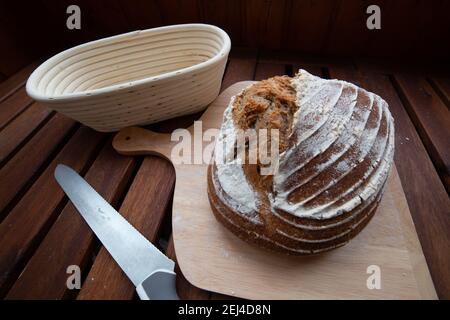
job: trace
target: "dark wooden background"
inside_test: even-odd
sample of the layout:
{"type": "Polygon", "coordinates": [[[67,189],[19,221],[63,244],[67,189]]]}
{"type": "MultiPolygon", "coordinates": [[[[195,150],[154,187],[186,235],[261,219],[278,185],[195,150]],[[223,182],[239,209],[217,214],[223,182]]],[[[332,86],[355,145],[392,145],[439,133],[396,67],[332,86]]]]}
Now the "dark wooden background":
{"type": "Polygon", "coordinates": [[[0,82],[37,59],[56,53],[65,48],[88,41],[129,31],[171,24],[197,22],[210,23],[222,27],[231,37],[233,46],[275,50],[286,50],[310,54],[388,58],[444,60],[450,56],[450,0],[372,0],[368,1],[356,0],[169,0],[49,0],[20,1],[0,0],[0,82]],[[66,25],[66,7],[71,4],[78,4],[81,9],[82,30],[67,30],[66,25]],[[366,25],[366,9],[371,3],[381,6],[381,30],[367,30],[366,25]]]}

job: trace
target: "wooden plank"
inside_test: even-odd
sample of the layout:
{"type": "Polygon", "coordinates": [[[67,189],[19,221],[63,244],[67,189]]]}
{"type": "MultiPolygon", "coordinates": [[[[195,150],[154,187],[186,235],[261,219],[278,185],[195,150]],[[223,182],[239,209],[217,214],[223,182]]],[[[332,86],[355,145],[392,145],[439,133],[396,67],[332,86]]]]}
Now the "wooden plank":
{"type": "Polygon", "coordinates": [[[14,19],[9,8],[4,8],[4,2],[0,2],[0,37],[1,41],[0,46],[0,72],[6,76],[10,77],[33,60],[39,57],[39,54],[36,55],[36,51],[44,49],[40,48],[36,49],[30,45],[31,39],[35,38],[37,37],[29,37],[30,41],[16,30],[29,23],[26,16],[20,16],[20,20],[25,23],[17,23],[17,18],[14,19]],[[26,43],[32,48],[27,50],[19,43],[26,39],[27,39],[26,43]],[[6,20],[5,15],[12,17],[6,20]],[[34,54],[33,58],[28,54],[34,54]],[[8,22],[4,21],[9,20],[8,22]]]}
{"type": "Polygon", "coordinates": [[[40,10],[42,10],[41,16],[45,16],[47,21],[47,26],[42,26],[42,28],[47,28],[51,30],[52,51],[47,54],[55,54],[62,49],[66,49],[78,44],[84,43],[88,41],[101,38],[104,31],[101,27],[97,25],[95,17],[89,7],[89,2],[85,1],[81,4],[80,4],[82,12],[81,23],[81,29],[77,30],[69,30],[68,28],[60,26],[65,26],[68,15],[61,13],[65,13],[68,6],[74,4],[69,1],[65,1],[39,0],[40,10]],[[89,12],[89,14],[83,14],[83,12],[89,12]]]}
{"type": "Polygon", "coordinates": [[[156,27],[162,25],[162,20],[160,8],[155,0],[135,0],[132,5],[124,5],[120,2],[120,7],[124,14],[130,27],[134,30],[144,30],[150,28],[156,27]]]}
{"type": "MultiPolygon", "coordinates": [[[[198,288],[189,283],[187,279],[184,276],[177,263],[176,265],[175,271],[177,275],[176,282],[177,292],[180,299],[187,300],[207,300],[211,298],[211,294],[210,292],[198,288]]],[[[172,235],[169,240],[168,246],[166,251],[166,255],[170,258],[176,262],[176,258],[173,240],[172,235]]]]}
{"type": "MultiPolygon", "coordinates": [[[[365,49],[370,43],[371,38],[374,36],[374,30],[369,30],[366,26],[366,20],[368,16],[365,9],[371,4],[366,1],[334,1],[334,5],[330,16],[323,53],[333,55],[349,55],[358,56],[364,52],[367,56],[376,52],[374,50],[366,54],[365,49]]],[[[375,53],[382,54],[380,51],[375,53]]]]}
{"type": "Polygon", "coordinates": [[[12,121],[10,124],[0,131],[0,164],[4,162],[4,161],[33,131],[50,115],[51,111],[40,104],[34,103],[27,109],[12,121]]]}
{"type": "Polygon", "coordinates": [[[256,19],[262,22],[262,32],[256,34],[249,30],[251,32],[246,35],[250,38],[256,36],[258,39],[258,47],[263,48],[280,49],[285,47],[286,40],[288,32],[287,30],[288,22],[285,17],[290,8],[290,0],[284,0],[268,1],[262,5],[260,0],[253,0],[251,1],[246,1],[247,7],[247,14],[253,15],[258,14],[255,8],[262,7],[267,7],[267,8],[263,16],[257,16],[256,19]]]}
{"type": "MultiPolygon", "coordinates": [[[[23,3],[15,1],[2,1],[0,4],[0,37],[1,41],[0,60],[0,69],[6,76],[11,76],[30,63],[54,50],[53,36],[56,31],[48,28],[49,20],[42,9],[40,1],[34,1],[29,3],[25,11],[23,3]]],[[[66,19],[65,11],[61,11],[61,16],[66,19]]],[[[67,29],[63,23],[60,29],[67,29]]]]}
{"type": "MultiPolygon", "coordinates": [[[[146,157],[141,166],[119,211],[126,219],[152,243],[157,243],[158,232],[168,204],[170,201],[175,179],[175,173],[171,164],[166,160],[156,157],[146,157]]],[[[109,254],[106,249],[102,248],[97,256],[93,265],[86,279],[78,296],[78,299],[132,299],[135,293],[135,289],[133,285],[113,259],[109,254]]]]}
{"type": "MultiPolygon", "coordinates": [[[[68,202],[56,221],[8,294],[6,299],[62,299],[76,293],[67,289],[66,282],[68,275],[66,271],[68,266],[73,265],[79,266],[83,274],[88,272],[89,262],[97,241],[93,232],[77,211],[71,202],[68,202]]],[[[133,158],[118,155],[112,148],[108,142],[87,173],[85,179],[114,207],[124,191],[136,163],[133,158]]]]}
{"type": "Polygon", "coordinates": [[[285,45],[285,30],[287,25],[287,21],[285,18],[286,11],[288,10],[288,0],[268,1],[250,0],[248,1],[241,1],[241,15],[235,19],[240,19],[241,31],[240,29],[241,42],[245,47],[278,49],[285,45]]]}
{"type": "MultiPolygon", "coordinates": [[[[365,8],[371,4],[376,4],[380,6],[381,12],[381,29],[377,30],[368,30],[363,23],[356,31],[365,31],[365,37],[369,40],[362,49],[364,56],[371,56],[381,58],[390,56],[399,58],[403,57],[403,63],[408,59],[411,63],[413,57],[417,61],[420,57],[436,58],[440,57],[445,59],[448,54],[444,53],[449,49],[448,42],[442,43],[441,38],[443,34],[448,34],[449,30],[448,19],[446,15],[450,6],[448,1],[434,1],[432,5],[428,0],[416,0],[412,7],[410,1],[406,0],[399,0],[395,1],[385,0],[379,0],[375,3],[367,1],[361,15],[365,20],[368,16],[365,12],[365,8]]],[[[342,35],[350,40],[357,39],[363,35],[349,30],[342,35]]],[[[354,48],[359,46],[359,43],[352,43],[348,48],[354,48]]],[[[346,11],[347,15],[351,20],[352,13],[346,11]]],[[[353,1],[343,1],[346,2],[355,2],[353,1]]],[[[343,30],[340,27],[338,31],[343,30]]],[[[342,21],[339,23],[346,23],[342,21]]]]}
{"type": "Polygon", "coordinates": [[[226,31],[232,40],[233,46],[238,46],[242,45],[242,40],[243,32],[240,17],[242,17],[243,7],[241,0],[230,0],[226,1],[216,0],[198,0],[199,6],[200,21],[203,23],[211,24],[219,27],[226,31]]]}
{"type": "Polygon", "coordinates": [[[413,73],[417,75],[427,75],[431,74],[444,76],[449,74],[450,69],[446,62],[438,59],[424,60],[417,61],[417,59],[410,56],[402,56],[398,57],[387,57],[382,59],[375,57],[358,57],[353,59],[354,64],[361,68],[361,71],[367,71],[373,73],[391,74],[396,73],[413,73]],[[414,64],[414,68],[410,67],[414,64]]]}
{"type": "MultiPolygon", "coordinates": [[[[65,203],[63,192],[53,177],[55,166],[60,163],[68,165],[77,171],[82,172],[89,163],[103,139],[104,134],[98,133],[86,127],[82,127],[75,134],[21,199],[0,225],[0,266],[0,296],[3,296],[18,276],[23,267],[49,227],[57,217],[61,209],[61,205],[65,203]]],[[[2,189],[5,182],[2,182],[2,189]]]]}
{"type": "MultiPolygon", "coordinates": [[[[108,3],[108,14],[104,15],[105,7],[104,3],[93,1],[88,1],[84,2],[81,10],[89,13],[90,21],[80,30],[87,29],[96,28],[96,32],[100,34],[94,34],[96,40],[103,37],[116,35],[127,32],[133,31],[132,26],[127,21],[126,17],[122,8],[126,4],[120,3],[116,0],[110,0],[108,3]]],[[[64,28],[66,32],[74,33],[67,29],[64,28]]],[[[88,14],[84,15],[87,19],[88,14]]],[[[70,1],[66,2],[70,4],[70,1]]]]}
{"type": "Polygon", "coordinates": [[[56,149],[60,143],[75,125],[74,121],[60,114],[56,114],[45,126],[30,139],[26,145],[0,169],[0,201],[0,211],[1,213],[27,183],[39,170],[42,165],[56,149]]]}
{"type": "Polygon", "coordinates": [[[79,3],[87,14],[83,15],[81,30],[68,30],[65,26],[65,8],[72,3],[66,0],[60,1],[41,0],[32,5],[27,12],[23,12],[21,5],[10,2],[0,3],[0,35],[3,49],[0,53],[1,63],[0,68],[6,76],[37,55],[52,53],[56,50],[69,47],[74,44],[141,27],[182,23],[203,22],[211,22],[224,28],[230,35],[234,44],[251,47],[275,48],[320,54],[327,52],[345,56],[361,54],[380,57],[393,56],[399,57],[432,58],[439,57],[443,59],[449,56],[450,46],[447,41],[441,41],[441,37],[449,33],[450,23],[446,15],[449,10],[449,1],[435,1],[415,0],[414,5],[410,5],[410,0],[377,0],[376,4],[381,7],[382,17],[382,28],[378,30],[368,30],[366,26],[367,8],[373,2],[360,0],[284,1],[264,0],[241,1],[237,0],[220,1],[190,0],[134,0],[132,7],[124,0],[111,1],[108,6],[86,1],[79,3]],[[21,25],[15,23],[15,16],[21,16],[21,25]]]}
{"type": "Polygon", "coordinates": [[[7,99],[0,103],[0,130],[6,126],[11,120],[19,114],[32,103],[32,99],[27,95],[24,86],[15,93],[7,99]]]}
{"type": "Polygon", "coordinates": [[[16,73],[0,84],[0,102],[4,101],[8,97],[15,92],[24,85],[27,79],[34,69],[38,66],[38,61],[27,66],[16,73]]]}
{"type": "Polygon", "coordinates": [[[450,194],[450,147],[449,143],[450,139],[450,111],[445,104],[436,93],[424,77],[405,74],[396,74],[394,77],[401,96],[405,102],[405,106],[417,130],[441,177],[445,184],[446,189],[450,194]]]}
{"type": "Polygon", "coordinates": [[[440,96],[443,101],[444,101],[448,108],[450,108],[450,78],[448,77],[431,77],[430,81],[436,91],[440,96]]]}
{"type": "Polygon", "coordinates": [[[330,67],[330,76],[356,83],[360,83],[365,88],[378,94],[388,102],[390,110],[395,120],[396,140],[395,162],[415,225],[434,283],[438,296],[445,299],[450,299],[450,282],[443,279],[450,279],[450,253],[449,249],[450,239],[448,231],[450,227],[449,213],[450,201],[421,140],[412,122],[402,104],[388,76],[375,73],[367,73],[363,75],[359,75],[350,68],[346,68],[346,72],[336,71],[330,67]]]}
{"type": "Polygon", "coordinates": [[[292,1],[292,6],[286,16],[288,22],[287,35],[284,46],[288,49],[304,52],[315,53],[323,51],[327,40],[326,36],[330,27],[330,23],[332,22],[333,13],[336,8],[336,1],[292,1]]]}
{"type": "Polygon", "coordinates": [[[225,74],[222,83],[221,91],[227,88],[236,82],[248,80],[252,80],[254,76],[255,71],[257,54],[256,50],[248,49],[233,48],[230,54],[230,60],[225,74]]]}
{"type": "Polygon", "coordinates": [[[288,75],[293,76],[297,73],[299,69],[303,69],[315,75],[322,77],[323,75],[322,69],[324,65],[324,62],[317,59],[309,59],[303,55],[280,53],[278,53],[273,56],[265,56],[269,53],[267,51],[263,54],[263,58],[259,59],[256,72],[255,73],[255,80],[261,80],[276,75],[283,75],[289,73],[288,75]]]}
{"type": "Polygon", "coordinates": [[[193,122],[199,119],[202,114],[203,114],[204,110],[192,114],[174,118],[168,119],[145,127],[157,132],[170,133],[179,128],[186,128],[193,124],[193,122]]]}
{"type": "Polygon", "coordinates": [[[163,1],[158,1],[158,5],[161,11],[163,25],[178,24],[187,23],[191,23],[199,20],[199,7],[198,1],[188,0],[167,0],[163,1]]]}
{"type": "Polygon", "coordinates": [[[261,80],[269,78],[275,76],[285,75],[286,73],[286,67],[284,64],[262,63],[258,63],[256,67],[255,77],[254,80],[261,80]]]}
{"type": "Polygon", "coordinates": [[[340,66],[333,66],[328,68],[329,74],[330,74],[330,78],[336,78],[342,80],[347,81],[356,85],[362,87],[364,86],[363,79],[363,74],[354,69],[352,66],[346,65],[342,65],[340,66]]]}
{"type": "Polygon", "coordinates": [[[351,63],[352,60],[350,58],[341,56],[326,56],[318,54],[314,54],[300,53],[294,51],[276,50],[263,49],[259,51],[258,58],[258,62],[281,64],[298,64],[323,67],[324,66],[337,66],[351,63]]]}

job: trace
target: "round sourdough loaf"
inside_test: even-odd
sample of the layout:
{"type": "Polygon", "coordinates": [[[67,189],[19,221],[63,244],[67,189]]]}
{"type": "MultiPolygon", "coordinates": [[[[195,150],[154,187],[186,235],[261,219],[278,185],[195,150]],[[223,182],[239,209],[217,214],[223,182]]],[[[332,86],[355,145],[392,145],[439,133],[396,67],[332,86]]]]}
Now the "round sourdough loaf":
{"type": "Polygon", "coordinates": [[[300,69],[295,77],[275,77],[252,84],[231,100],[224,113],[223,122],[215,148],[213,162],[208,169],[208,194],[212,209],[217,219],[237,236],[262,247],[291,254],[310,254],[322,252],[344,245],[364,228],[373,216],[380,201],[393,160],[394,148],[394,123],[386,102],[376,95],[345,81],[322,79],[300,69]],[[248,163],[252,148],[261,148],[261,140],[256,145],[245,139],[244,152],[239,152],[240,131],[252,128],[256,133],[267,128],[268,136],[266,147],[268,155],[275,155],[271,147],[272,141],[278,141],[278,167],[272,174],[262,175],[262,169],[269,164],[263,163],[259,152],[255,163],[248,163]],[[270,134],[276,129],[277,134],[270,134]]]}

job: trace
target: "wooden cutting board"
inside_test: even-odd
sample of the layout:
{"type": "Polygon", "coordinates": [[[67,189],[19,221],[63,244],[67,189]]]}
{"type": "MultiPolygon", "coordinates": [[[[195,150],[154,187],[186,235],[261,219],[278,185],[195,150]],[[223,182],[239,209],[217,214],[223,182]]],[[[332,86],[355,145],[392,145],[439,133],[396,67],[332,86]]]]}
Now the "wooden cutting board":
{"type": "MultiPolygon", "coordinates": [[[[377,212],[367,227],[347,245],[327,253],[313,256],[293,257],[266,251],[243,242],[217,222],[211,211],[207,195],[207,164],[174,164],[176,175],[176,183],[173,204],[173,234],[177,259],[184,276],[194,285],[200,288],[233,296],[254,299],[437,299],[436,294],[399,179],[396,168],[392,170],[387,188],[377,212]],[[373,271],[370,266],[380,267],[381,289],[368,289],[367,282],[373,271]]],[[[159,154],[170,160],[173,146],[178,142],[170,142],[170,135],[151,132],[140,128],[128,128],[120,132],[115,138],[113,144],[118,151],[124,154],[140,154],[144,153],[159,154]]],[[[220,128],[223,112],[232,97],[252,82],[239,82],[228,88],[210,105],[201,118],[203,131],[209,128],[220,128]]],[[[195,129],[191,126],[188,130],[192,133],[195,129]]]]}

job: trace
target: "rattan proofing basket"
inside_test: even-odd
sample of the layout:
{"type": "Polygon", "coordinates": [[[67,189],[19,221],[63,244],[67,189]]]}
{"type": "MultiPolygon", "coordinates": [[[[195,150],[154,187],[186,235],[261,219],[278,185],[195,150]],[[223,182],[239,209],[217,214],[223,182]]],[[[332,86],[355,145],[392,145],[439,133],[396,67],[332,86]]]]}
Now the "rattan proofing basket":
{"type": "Polygon", "coordinates": [[[115,131],[127,126],[148,124],[202,110],[217,97],[231,44],[228,35],[218,27],[202,24],[183,24],[132,32],[95,41],[80,45],[57,54],[38,67],[30,76],[26,86],[27,92],[33,99],[82,123],[98,131],[115,131]]]}

